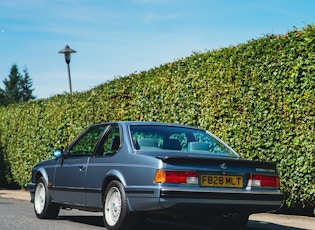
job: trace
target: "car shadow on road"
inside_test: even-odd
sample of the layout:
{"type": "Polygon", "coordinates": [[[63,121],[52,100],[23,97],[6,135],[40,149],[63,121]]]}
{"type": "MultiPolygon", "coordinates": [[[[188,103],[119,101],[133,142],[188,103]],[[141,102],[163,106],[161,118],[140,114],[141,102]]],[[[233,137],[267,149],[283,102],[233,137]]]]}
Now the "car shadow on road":
{"type": "MultiPolygon", "coordinates": [[[[160,229],[167,230],[216,230],[216,228],[212,226],[201,226],[182,223],[172,222],[167,222],[155,220],[148,220],[143,222],[140,227],[135,230],[148,230],[146,229],[155,230],[162,230],[160,229]]],[[[96,227],[105,228],[103,221],[102,216],[82,215],[63,215],[58,217],[59,220],[64,220],[79,223],[96,227]]],[[[276,224],[267,222],[250,220],[248,223],[246,230],[306,230],[303,228],[290,227],[276,224]]]]}
{"type": "Polygon", "coordinates": [[[87,215],[89,216],[81,215],[59,215],[58,218],[58,220],[65,220],[67,221],[79,223],[93,226],[97,227],[101,227],[105,228],[102,217],[101,216],[97,216],[87,215]]]}

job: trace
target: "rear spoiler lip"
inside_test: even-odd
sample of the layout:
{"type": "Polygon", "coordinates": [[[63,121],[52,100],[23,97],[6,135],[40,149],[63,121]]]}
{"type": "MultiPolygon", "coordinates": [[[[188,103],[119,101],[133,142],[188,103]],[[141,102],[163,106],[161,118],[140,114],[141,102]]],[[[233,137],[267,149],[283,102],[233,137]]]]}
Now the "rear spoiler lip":
{"type": "Polygon", "coordinates": [[[276,171],[276,163],[274,162],[262,161],[248,160],[240,158],[224,157],[212,157],[190,156],[175,156],[163,155],[165,156],[158,155],[160,156],[156,156],[156,158],[161,160],[165,163],[173,164],[176,163],[198,164],[206,164],[215,165],[215,164],[219,165],[223,163],[225,163],[229,165],[244,167],[249,166],[249,167],[266,169],[275,169],[276,171]]]}

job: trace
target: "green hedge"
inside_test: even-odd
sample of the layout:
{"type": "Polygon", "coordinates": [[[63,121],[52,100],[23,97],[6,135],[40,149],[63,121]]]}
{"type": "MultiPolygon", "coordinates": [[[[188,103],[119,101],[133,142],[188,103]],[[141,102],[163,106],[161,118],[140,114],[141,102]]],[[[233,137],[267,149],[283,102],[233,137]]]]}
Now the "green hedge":
{"type": "Polygon", "coordinates": [[[276,161],[280,172],[283,189],[287,195],[287,203],[290,207],[302,205],[311,207],[315,205],[315,111],[314,107],[315,97],[315,26],[310,25],[300,30],[296,29],[283,35],[270,35],[235,46],[202,53],[195,53],[190,56],[141,73],[135,73],[103,84],[87,92],[59,95],[49,98],[0,108],[0,149],[5,167],[7,180],[16,182],[23,186],[30,180],[31,169],[35,163],[48,158],[53,147],[65,146],[69,142],[83,129],[91,124],[105,121],[124,120],[139,120],[172,122],[198,126],[210,130],[229,144],[245,158],[276,161]]]}

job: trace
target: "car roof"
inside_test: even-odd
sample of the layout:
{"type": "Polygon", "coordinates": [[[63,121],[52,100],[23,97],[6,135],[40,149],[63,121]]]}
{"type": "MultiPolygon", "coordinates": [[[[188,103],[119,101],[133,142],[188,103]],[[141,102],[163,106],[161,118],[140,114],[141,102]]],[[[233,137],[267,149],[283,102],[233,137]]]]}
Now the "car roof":
{"type": "Polygon", "coordinates": [[[106,122],[92,125],[92,126],[96,125],[109,124],[119,124],[124,126],[137,125],[153,125],[168,126],[183,127],[196,129],[203,130],[205,130],[194,126],[180,124],[174,123],[161,122],[149,121],[114,121],[112,122],[106,122]]]}

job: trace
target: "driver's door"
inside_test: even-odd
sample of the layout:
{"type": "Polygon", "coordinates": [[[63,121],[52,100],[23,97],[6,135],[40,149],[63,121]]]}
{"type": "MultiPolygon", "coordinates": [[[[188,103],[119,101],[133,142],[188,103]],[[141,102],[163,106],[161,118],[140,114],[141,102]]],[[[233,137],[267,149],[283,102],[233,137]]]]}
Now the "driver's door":
{"type": "Polygon", "coordinates": [[[55,170],[55,179],[53,189],[54,196],[54,201],[59,202],[78,205],[85,205],[86,201],[85,194],[85,178],[87,169],[87,165],[90,158],[99,140],[107,126],[106,125],[102,126],[98,126],[92,127],[88,129],[75,140],[65,151],[65,157],[59,159],[55,170]]]}

